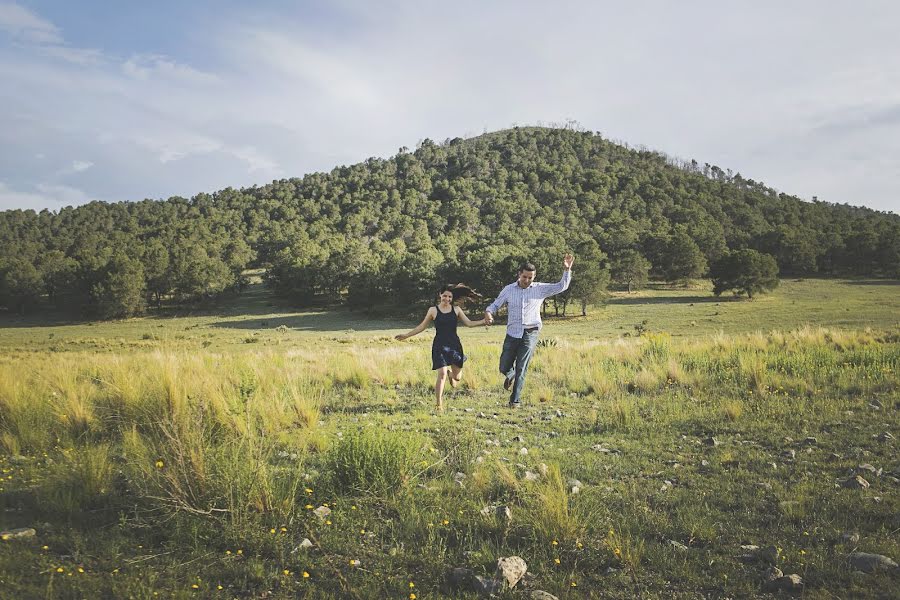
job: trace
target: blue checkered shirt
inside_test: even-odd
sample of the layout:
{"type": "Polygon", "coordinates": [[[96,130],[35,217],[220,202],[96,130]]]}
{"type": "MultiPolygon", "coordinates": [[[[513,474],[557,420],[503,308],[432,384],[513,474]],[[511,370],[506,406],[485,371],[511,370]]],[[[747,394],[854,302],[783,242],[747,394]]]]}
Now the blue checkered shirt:
{"type": "Polygon", "coordinates": [[[507,334],[515,338],[523,338],[525,328],[542,327],[541,312],[541,306],[545,298],[558,294],[568,289],[571,281],[571,270],[564,270],[561,280],[557,283],[544,283],[534,282],[528,287],[523,289],[515,282],[506,286],[485,311],[495,315],[504,304],[508,304],[508,315],[507,334]]]}

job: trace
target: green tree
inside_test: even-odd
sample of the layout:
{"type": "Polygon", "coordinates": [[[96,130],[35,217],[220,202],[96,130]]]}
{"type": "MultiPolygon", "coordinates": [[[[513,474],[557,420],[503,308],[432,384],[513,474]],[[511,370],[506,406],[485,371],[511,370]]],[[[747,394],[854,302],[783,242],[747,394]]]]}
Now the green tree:
{"type": "Polygon", "coordinates": [[[671,283],[692,278],[700,277],[707,269],[707,262],[699,247],[683,227],[676,227],[675,232],[665,241],[664,250],[658,257],[659,262],[658,266],[665,280],[671,283]]]}
{"type": "Polygon", "coordinates": [[[0,305],[7,307],[10,311],[15,311],[23,314],[35,306],[44,292],[44,284],[41,274],[30,261],[18,257],[0,262],[0,305]]]}
{"type": "Polygon", "coordinates": [[[145,282],[142,263],[126,256],[116,256],[108,264],[105,275],[92,289],[92,294],[95,309],[102,318],[124,318],[134,316],[142,313],[145,306],[144,302],[145,282]]]}
{"type": "MultiPolygon", "coordinates": [[[[569,288],[565,294],[580,303],[582,317],[587,315],[586,309],[589,304],[596,304],[602,301],[607,295],[607,289],[610,279],[610,273],[605,264],[606,256],[600,249],[599,245],[592,240],[586,240],[576,246],[575,252],[576,262],[573,268],[573,277],[569,288]]],[[[565,316],[565,304],[562,312],[565,316]]]]}
{"type": "Polygon", "coordinates": [[[744,249],[727,253],[712,265],[710,272],[712,280],[714,293],[717,297],[727,290],[735,290],[736,294],[745,293],[751,300],[755,293],[762,293],[773,289],[778,286],[778,266],[773,256],[767,254],[763,254],[751,249],[744,249]]]}
{"type": "Polygon", "coordinates": [[[633,289],[643,287],[647,282],[651,265],[649,261],[637,250],[629,249],[624,251],[613,259],[611,267],[611,280],[620,285],[626,286],[629,294],[633,289]]]}

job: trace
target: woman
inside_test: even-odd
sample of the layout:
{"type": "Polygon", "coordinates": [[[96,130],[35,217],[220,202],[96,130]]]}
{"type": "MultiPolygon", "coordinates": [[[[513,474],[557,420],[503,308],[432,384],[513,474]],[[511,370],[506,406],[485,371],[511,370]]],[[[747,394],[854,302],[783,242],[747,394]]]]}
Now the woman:
{"type": "Polygon", "coordinates": [[[463,364],[466,359],[461,342],[457,334],[457,321],[461,320],[468,328],[486,324],[484,319],[477,321],[470,320],[459,306],[453,304],[456,287],[461,293],[464,289],[466,294],[455,294],[461,296],[471,296],[473,292],[464,286],[445,285],[439,292],[439,303],[429,308],[422,322],[408,333],[395,335],[395,339],[402,341],[424,331],[430,321],[434,321],[436,332],[432,347],[432,369],[437,371],[435,390],[437,407],[438,411],[443,411],[442,396],[448,374],[452,387],[456,387],[460,381],[463,364]]]}

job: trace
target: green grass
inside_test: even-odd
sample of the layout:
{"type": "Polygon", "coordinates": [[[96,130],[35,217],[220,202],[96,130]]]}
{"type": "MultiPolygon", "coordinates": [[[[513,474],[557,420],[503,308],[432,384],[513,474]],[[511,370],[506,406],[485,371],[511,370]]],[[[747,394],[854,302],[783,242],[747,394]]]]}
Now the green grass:
{"type": "Polygon", "coordinates": [[[268,299],[259,294],[218,314],[97,324],[40,326],[11,323],[0,331],[0,526],[37,528],[33,541],[0,541],[0,586],[9,597],[257,598],[436,597],[450,595],[445,576],[458,565],[489,576],[498,557],[518,555],[526,559],[537,586],[562,598],[633,598],[762,597],[764,562],[742,562],[741,544],[775,545],[781,570],[804,577],[806,598],[879,598],[900,583],[899,573],[852,573],[845,558],[854,548],[900,558],[899,441],[882,437],[886,431],[900,438],[900,332],[895,285],[810,280],[784,283],[774,294],[749,302],[699,300],[701,292],[663,289],[616,297],[584,318],[549,320],[543,338],[557,340],[538,349],[521,411],[509,411],[496,368],[503,328],[461,331],[469,357],[460,389],[446,390],[444,415],[434,413],[428,334],[400,344],[388,336],[412,326],[408,321],[370,321],[343,313],[261,313],[268,299]],[[838,485],[863,462],[884,469],[880,476],[862,473],[872,486],[860,491],[838,485]],[[841,535],[858,531],[859,545],[847,545],[841,535]],[[646,332],[637,338],[633,325],[647,320],[646,332]],[[573,477],[582,483],[579,494],[569,490],[573,477]],[[495,509],[509,507],[510,520],[495,509]]]}

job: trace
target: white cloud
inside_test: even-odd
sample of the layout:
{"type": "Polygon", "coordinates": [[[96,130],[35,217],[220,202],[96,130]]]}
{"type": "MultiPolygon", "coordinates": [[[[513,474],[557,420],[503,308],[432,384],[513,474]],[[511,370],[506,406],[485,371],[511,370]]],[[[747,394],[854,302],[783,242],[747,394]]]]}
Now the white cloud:
{"type": "Polygon", "coordinates": [[[202,72],[187,65],[178,63],[163,55],[149,54],[134,55],[122,64],[122,70],[127,76],[141,80],[148,80],[152,78],[161,78],[175,80],[185,83],[194,83],[203,84],[214,83],[218,81],[218,77],[212,74],[202,72]]]}
{"type": "Polygon", "coordinates": [[[0,29],[10,33],[16,37],[30,42],[47,43],[58,43],[62,41],[58,28],[51,23],[39,17],[25,8],[13,3],[0,3],[0,29]]]}
{"type": "Polygon", "coordinates": [[[0,205],[7,208],[30,209],[37,211],[47,208],[54,210],[68,206],[78,206],[91,201],[86,193],[78,189],[67,186],[41,183],[34,186],[34,191],[15,190],[0,180],[0,205]]]}
{"type": "Polygon", "coordinates": [[[897,210],[900,184],[895,165],[879,165],[879,157],[898,152],[897,108],[900,104],[900,47],[889,24],[900,18],[900,9],[863,2],[852,11],[834,6],[762,2],[723,9],[710,1],[677,5],[667,2],[623,6],[609,3],[463,2],[450,5],[338,2],[314,23],[286,10],[270,16],[257,6],[252,16],[227,14],[205,21],[198,58],[161,46],[159,51],[115,53],[68,46],[55,25],[16,5],[0,4],[0,28],[17,36],[17,45],[0,50],[0,76],[11,93],[0,97],[0,177],[12,188],[38,194],[35,182],[54,182],[53,165],[69,164],[73,156],[90,157],[90,167],[67,169],[68,180],[98,198],[112,200],[189,194],[291,176],[391,154],[426,137],[439,140],[522,124],[564,122],[568,117],[607,136],[735,170],[786,192],[897,210]],[[865,170],[877,169],[886,176],[866,176],[865,170]]]}

